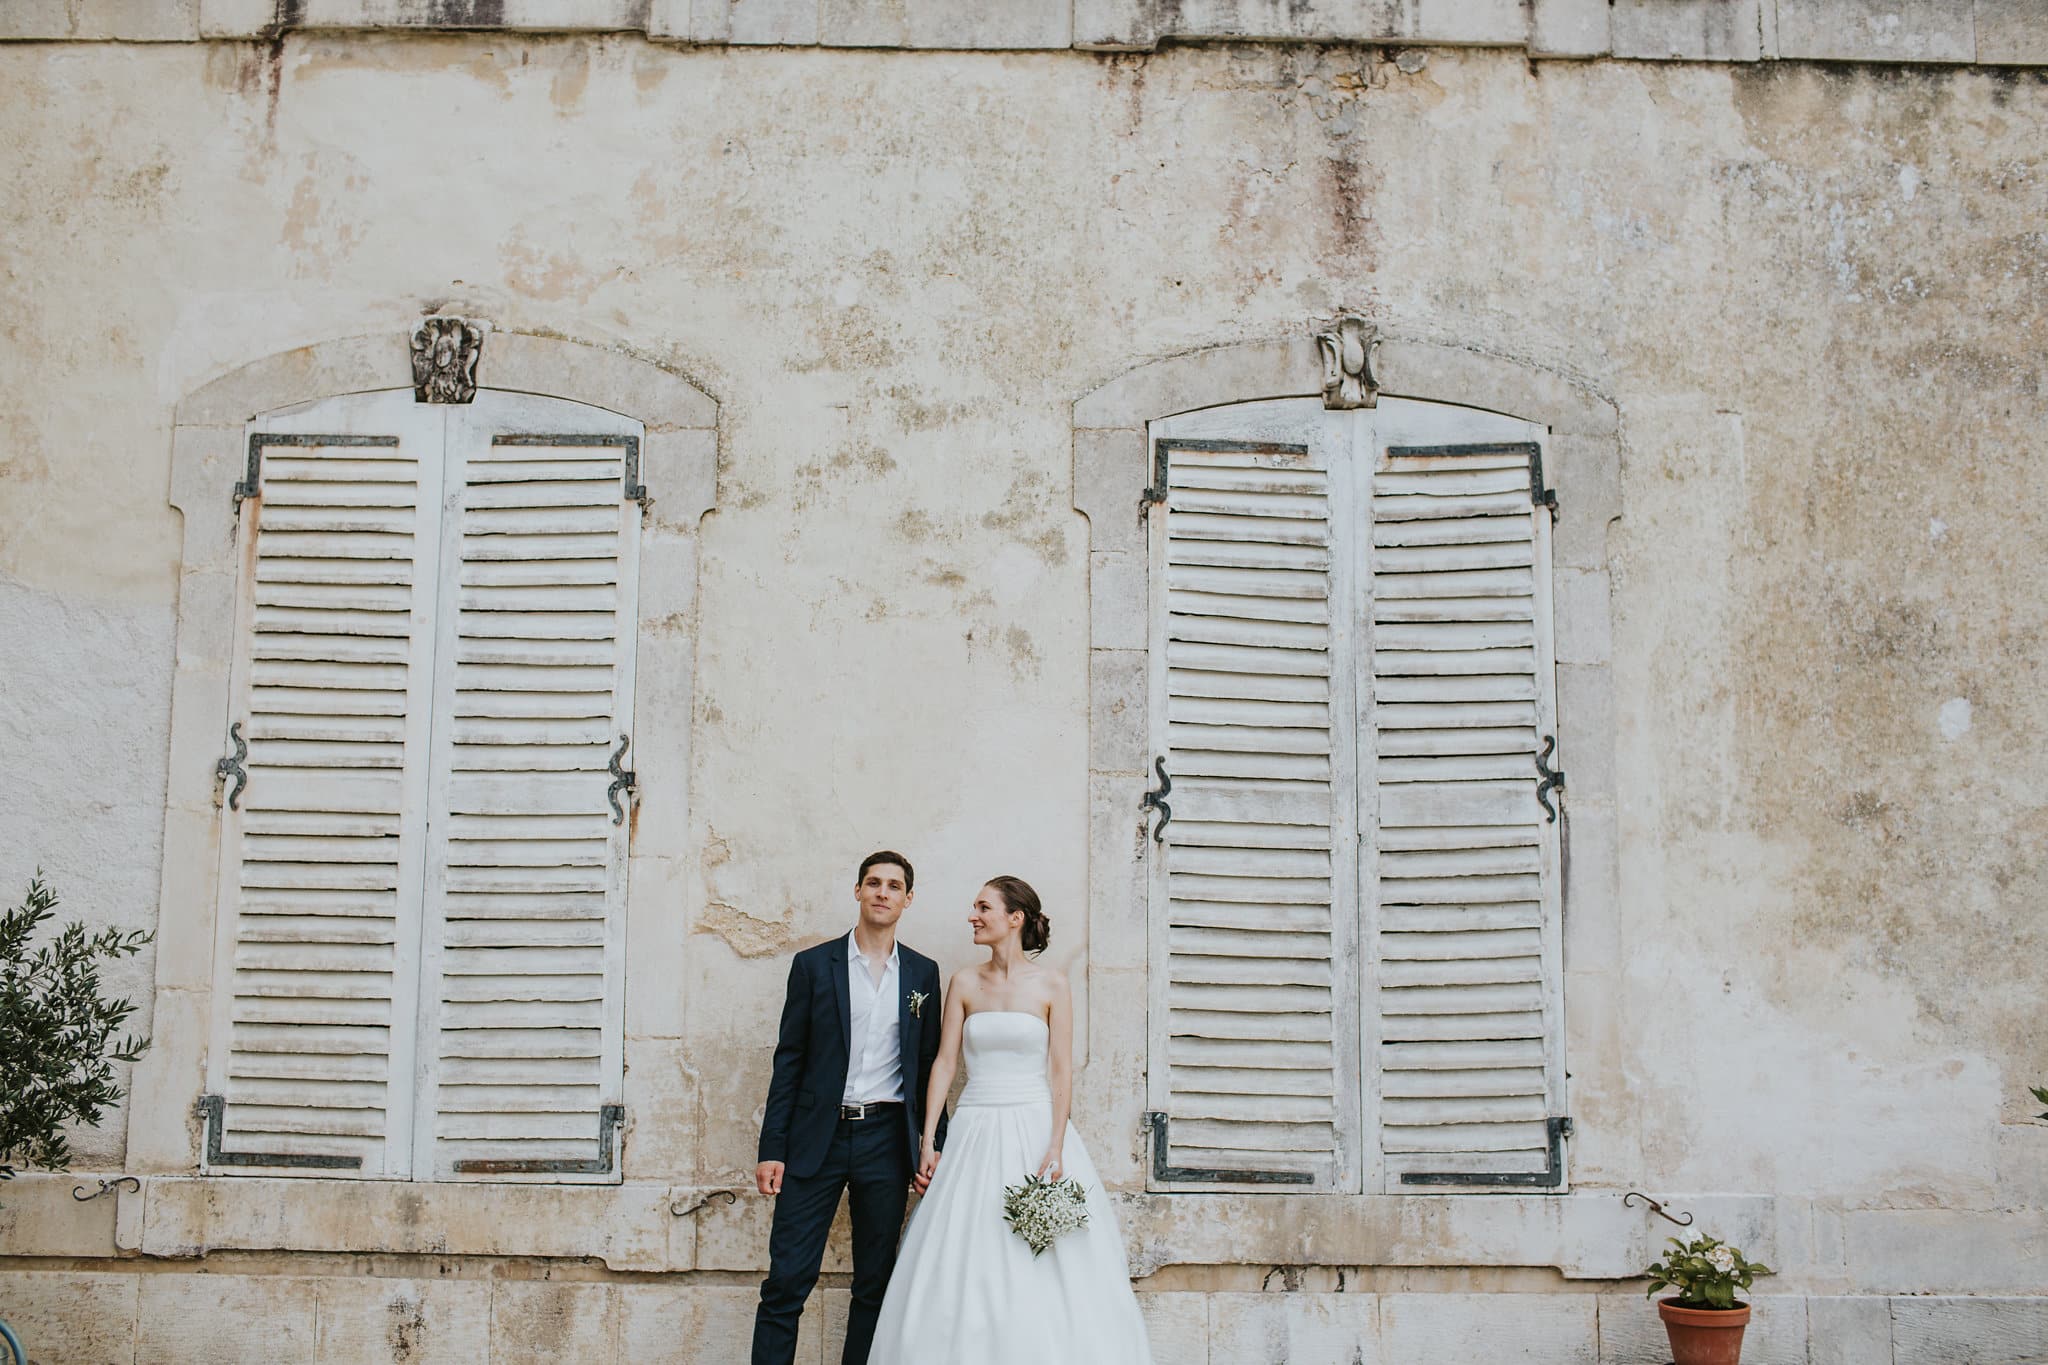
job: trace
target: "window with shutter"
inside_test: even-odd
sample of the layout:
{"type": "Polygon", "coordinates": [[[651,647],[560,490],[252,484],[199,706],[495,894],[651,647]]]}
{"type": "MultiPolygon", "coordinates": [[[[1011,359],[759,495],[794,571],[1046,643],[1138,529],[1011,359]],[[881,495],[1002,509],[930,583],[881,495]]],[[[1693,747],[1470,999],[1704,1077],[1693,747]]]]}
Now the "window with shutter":
{"type": "Polygon", "coordinates": [[[406,1178],[514,1177],[615,1179],[621,1074],[626,717],[630,717],[637,509],[638,424],[578,404],[484,391],[465,407],[420,404],[409,391],[340,398],[254,424],[242,501],[241,611],[232,684],[233,736],[247,742],[244,762],[225,774],[217,1022],[209,1069],[207,1168],[406,1178]]]}
{"type": "Polygon", "coordinates": [[[1489,413],[1386,398],[1376,410],[1327,412],[1317,400],[1284,400],[1211,410],[1153,423],[1153,706],[1167,813],[1155,821],[1151,1071],[1155,1187],[1470,1188],[1559,1185],[1563,1111],[1557,825],[1546,817],[1545,741],[1555,734],[1545,508],[1541,507],[1540,428],[1489,413]]]}

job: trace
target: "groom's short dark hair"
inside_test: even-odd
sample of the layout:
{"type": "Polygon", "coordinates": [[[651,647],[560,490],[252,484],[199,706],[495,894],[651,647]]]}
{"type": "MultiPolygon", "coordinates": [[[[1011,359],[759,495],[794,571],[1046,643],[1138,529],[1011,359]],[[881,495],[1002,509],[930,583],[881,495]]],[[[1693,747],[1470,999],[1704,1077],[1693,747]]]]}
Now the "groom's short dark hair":
{"type": "Polygon", "coordinates": [[[878,850],[865,858],[860,865],[856,877],[856,888],[863,884],[868,870],[875,865],[891,864],[899,866],[903,871],[906,891],[914,890],[914,870],[909,860],[899,853],[888,850],[878,850]]]}

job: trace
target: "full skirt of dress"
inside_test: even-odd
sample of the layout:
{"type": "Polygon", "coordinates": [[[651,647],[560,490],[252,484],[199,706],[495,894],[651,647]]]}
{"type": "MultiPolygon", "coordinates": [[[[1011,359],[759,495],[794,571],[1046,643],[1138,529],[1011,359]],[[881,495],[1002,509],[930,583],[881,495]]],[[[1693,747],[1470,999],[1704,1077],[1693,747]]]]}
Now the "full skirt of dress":
{"type": "Polygon", "coordinates": [[[938,1171],[910,1222],[885,1299],[869,1359],[872,1365],[1152,1365],[1146,1330],[1132,1290],[1116,1214],[1080,1136],[1070,1123],[1063,1142],[1064,1174],[1085,1186],[1089,1220],[1036,1256],[1003,1219],[1004,1190],[1034,1172],[1048,1147],[1050,1104],[1041,1097],[1018,1103],[968,1104],[965,1096],[953,1116],[938,1171]]]}

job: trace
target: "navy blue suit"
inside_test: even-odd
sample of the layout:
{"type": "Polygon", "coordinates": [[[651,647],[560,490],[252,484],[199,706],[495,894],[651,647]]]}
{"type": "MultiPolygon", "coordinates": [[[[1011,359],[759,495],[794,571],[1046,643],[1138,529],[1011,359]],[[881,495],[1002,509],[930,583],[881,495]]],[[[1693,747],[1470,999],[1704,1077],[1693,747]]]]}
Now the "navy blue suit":
{"type": "MultiPolygon", "coordinates": [[[[895,1255],[922,1132],[925,1092],[941,1037],[942,985],[935,962],[898,943],[898,1014],[904,1104],[890,1115],[857,1122],[840,1119],[840,1109],[848,1074],[851,1025],[847,938],[843,935],[798,953],[791,966],[756,1159],[783,1162],[786,1169],[771,1228],[769,1273],[763,1284],[753,1343],[753,1365],[785,1365],[793,1359],[800,1311],[818,1277],[822,1255],[842,1193],[850,1190],[854,1270],[843,1365],[864,1365],[895,1255]]],[[[947,1119],[942,1112],[937,1131],[942,1146],[947,1119]]]]}

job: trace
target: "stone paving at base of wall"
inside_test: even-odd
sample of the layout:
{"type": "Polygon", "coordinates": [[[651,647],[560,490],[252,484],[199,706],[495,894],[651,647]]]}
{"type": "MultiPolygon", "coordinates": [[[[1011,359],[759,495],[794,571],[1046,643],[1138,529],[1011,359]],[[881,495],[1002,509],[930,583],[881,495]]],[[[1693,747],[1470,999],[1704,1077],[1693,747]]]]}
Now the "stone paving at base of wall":
{"type": "MultiPolygon", "coordinates": [[[[757,1290],[745,1282],[332,1277],[233,1274],[154,1267],[144,1272],[0,1271],[0,1315],[15,1328],[36,1365],[470,1365],[483,1361],[630,1361],[637,1365],[726,1365],[746,1357],[757,1290]]],[[[1514,1365],[1661,1365],[1670,1355],[1654,1310],[1639,1293],[1140,1293],[1158,1365],[1514,1365]]],[[[2037,1365],[2048,1358],[2048,1298],[1758,1296],[1744,1351],[1744,1365],[2037,1365]]],[[[848,1292],[835,1287],[813,1295],[798,1347],[801,1365],[827,1365],[839,1358],[848,1292]]]]}

